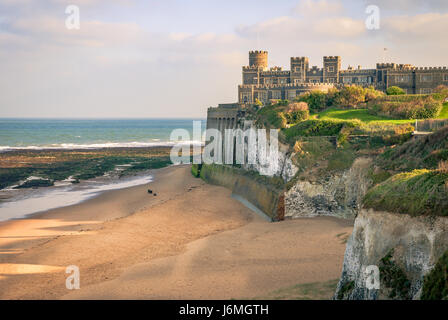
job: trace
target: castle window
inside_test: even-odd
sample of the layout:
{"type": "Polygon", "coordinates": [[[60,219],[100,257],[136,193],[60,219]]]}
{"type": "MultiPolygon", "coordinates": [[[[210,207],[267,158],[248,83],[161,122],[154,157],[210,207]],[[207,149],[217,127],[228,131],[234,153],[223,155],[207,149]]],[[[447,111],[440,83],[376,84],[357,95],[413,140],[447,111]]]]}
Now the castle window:
{"type": "Polygon", "coordinates": [[[334,66],[329,66],[328,68],[328,72],[334,72],[334,66]]]}
{"type": "Polygon", "coordinates": [[[425,75],[421,75],[421,81],[424,82],[432,82],[433,80],[432,74],[423,74],[425,75]]]}
{"type": "Polygon", "coordinates": [[[280,84],[286,84],[287,83],[287,79],[285,78],[279,78],[279,80],[278,80],[280,84]]]}
{"type": "Polygon", "coordinates": [[[351,77],[343,77],[343,82],[346,83],[352,83],[353,82],[353,78],[351,77]]]}
{"type": "Polygon", "coordinates": [[[301,79],[294,79],[294,84],[298,84],[302,82],[301,79]]]}
{"type": "Polygon", "coordinates": [[[448,81],[448,74],[444,74],[443,79],[444,81],[448,81]]]}
{"type": "Polygon", "coordinates": [[[240,94],[240,99],[242,103],[248,103],[252,102],[252,95],[249,93],[244,93],[244,92],[240,94]]]}
{"type": "Polygon", "coordinates": [[[265,78],[264,81],[265,84],[273,84],[273,79],[271,78],[265,78]]]}
{"type": "Polygon", "coordinates": [[[410,80],[410,76],[408,75],[397,75],[395,78],[395,82],[400,83],[408,83],[410,80]]]}
{"type": "Polygon", "coordinates": [[[300,72],[301,71],[301,67],[297,66],[294,68],[295,73],[296,72],[300,72]]]}
{"type": "Polygon", "coordinates": [[[288,94],[288,99],[294,99],[296,96],[296,90],[290,90],[286,93],[288,94]]]}
{"type": "Polygon", "coordinates": [[[368,81],[368,77],[366,76],[361,76],[357,78],[357,82],[362,83],[367,83],[368,81]]]}
{"type": "Polygon", "coordinates": [[[272,99],[281,99],[281,91],[277,90],[273,91],[272,92],[272,99]]]}
{"type": "Polygon", "coordinates": [[[261,91],[256,95],[258,95],[258,99],[263,102],[266,102],[267,100],[267,92],[265,91],[261,91]]]}

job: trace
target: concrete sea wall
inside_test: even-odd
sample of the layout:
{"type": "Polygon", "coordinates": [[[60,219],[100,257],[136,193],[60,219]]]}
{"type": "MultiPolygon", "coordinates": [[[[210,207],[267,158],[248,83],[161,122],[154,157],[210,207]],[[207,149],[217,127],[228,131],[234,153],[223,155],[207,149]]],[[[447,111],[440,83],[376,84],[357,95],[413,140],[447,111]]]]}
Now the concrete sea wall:
{"type": "Polygon", "coordinates": [[[278,221],[284,219],[284,201],[283,190],[270,182],[270,178],[257,175],[242,169],[220,165],[207,165],[203,164],[200,170],[200,177],[208,183],[225,187],[231,190],[233,194],[240,196],[249,202],[268,216],[273,221],[278,221]]]}

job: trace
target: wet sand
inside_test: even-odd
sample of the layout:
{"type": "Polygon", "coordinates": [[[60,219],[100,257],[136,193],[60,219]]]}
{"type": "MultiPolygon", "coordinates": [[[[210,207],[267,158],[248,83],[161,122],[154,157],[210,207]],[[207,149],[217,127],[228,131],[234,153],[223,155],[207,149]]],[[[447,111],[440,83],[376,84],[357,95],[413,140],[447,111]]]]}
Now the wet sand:
{"type": "Polygon", "coordinates": [[[221,299],[258,297],[288,286],[313,282],[324,282],[338,278],[341,271],[345,246],[343,238],[351,232],[353,223],[333,218],[319,218],[292,220],[275,223],[269,223],[231,197],[230,191],[221,187],[209,185],[192,177],[188,165],[154,170],[154,182],[147,185],[106,192],[98,197],[73,206],[56,209],[24,219],[0,223],[0,299],[221,299]],[[65,285],[66,277],[65,268],[74,264],[80,268],[80,290],[68,290],[65,285]],[[151,189],[158,195],[148,194],[147,188],[151,189]]]}

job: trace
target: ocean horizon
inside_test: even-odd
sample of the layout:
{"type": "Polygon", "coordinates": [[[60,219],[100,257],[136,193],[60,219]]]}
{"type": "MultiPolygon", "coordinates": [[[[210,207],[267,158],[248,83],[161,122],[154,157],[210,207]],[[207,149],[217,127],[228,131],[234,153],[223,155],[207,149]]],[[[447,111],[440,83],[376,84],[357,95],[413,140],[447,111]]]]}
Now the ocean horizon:
{"type": "Polygon", "coordinates": [[[170,140],[171,132],[176,129],[184,129],[188,131],[191,139],[184,141],[197,144],[203,141],[193,141],[193,121],[201,121],[201,129],[205,128],[206,119],[184,118],[147,118],[143,119],[121,118],[100,119],[88,118],[0,118],[0,152],[28,149],[33,150],[58,149],[84,149],[107,148],[163,146],[173,144],[170,140]]]}

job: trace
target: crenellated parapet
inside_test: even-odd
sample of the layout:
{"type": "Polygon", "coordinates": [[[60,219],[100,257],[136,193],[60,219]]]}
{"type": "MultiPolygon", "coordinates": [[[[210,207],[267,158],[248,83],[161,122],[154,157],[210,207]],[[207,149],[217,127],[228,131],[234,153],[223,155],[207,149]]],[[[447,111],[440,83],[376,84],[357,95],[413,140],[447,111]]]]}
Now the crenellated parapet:
{"type": "Polygon", "coordinates": [[[443,67],[419,67],[414,69],[414,70],[425,71],[438,71],[447,70],[447,67],[445,66],[443,67]]]}
{"type": "Polygon", "coordinates": [[[249,66],[253,66],[266,70],[268,66],[268,52],[266,51],[261,51],[255,50],[257,51],[250,51],[249,54],[249,66]]]}
{"type": "Polygon", "coordinates": [[[316,88],[323,87],[334,87],[335,83],[325,82],[321,82],[317,83],[298,83],[276,84],[271,84],[249,85],[239,85],[238,88],[243,89],[272,89],[287,88],[291,89],[293,88],[302,89],[306,89],[315,90],[316,88]]]}
{"type": "Polygon", "coordinates": [[[306,57],[291,57],[291,61],[294,62],[304,62],[310,60],[306,57]]]}

